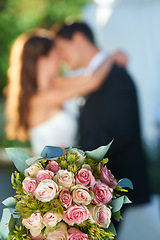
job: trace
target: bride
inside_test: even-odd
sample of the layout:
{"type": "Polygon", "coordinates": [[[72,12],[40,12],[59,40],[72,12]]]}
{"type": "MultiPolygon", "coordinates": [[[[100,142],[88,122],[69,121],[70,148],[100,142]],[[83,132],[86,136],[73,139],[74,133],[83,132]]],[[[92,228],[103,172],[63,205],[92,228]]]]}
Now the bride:
{"type": "Polygon", "coordinates": [[[30,140],[34,154],[39,155],[45,145],[55,145],[63,147],[72,146],[76,145],[78,126],[76,116],[64,107],[64,102],[74,97],[87,95],[89,93],[95,91],[100,87],[104,80],[104,76],[109,73],[115,61],[123,64],[124,59],[119,52],[110,55],[102,65],[91,75],[83,75],[75,77],[60,77],[59,63],[60,64],[58,55],[54,46],[54,41],[49,31],[40,29],[42,30],[23,34],[14,42],[10,54],[10,65],[8,71],[7,100],[6,98],[6,118],[7,122],[6,127],[6,134],[9,139],[17,139],[21,141],[30,140]]]}

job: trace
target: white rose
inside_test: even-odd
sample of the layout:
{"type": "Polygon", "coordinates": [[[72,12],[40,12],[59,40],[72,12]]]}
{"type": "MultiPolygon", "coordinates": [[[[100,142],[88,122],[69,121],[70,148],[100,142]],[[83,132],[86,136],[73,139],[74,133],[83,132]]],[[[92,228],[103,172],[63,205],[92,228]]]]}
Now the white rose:
{"type": "Polygon", "coordinates": [[[50,212],[45,213],[42,220],[45,226],[47,227],[51,227],[51,228],[57,225],[57,223],[61,221],[62,219],[62,215],[59,213],[53,213],[52,211],[48,211],[50,212]]]}
{"type": "Polygon", "coordinates": [[[59,170],[55,177],[54,178],[55,182],[60,186],[64,187],[65,188],[69,188],[75,184],[74,174],[71,172],[66,171],[68,170],[59,170]]]}
{"type": "Polygon", "coordinates": [[[32,177],[30,178],[35,178],[39,170],[43,170],[43,168],[41,164],[39,163],[35,163],[37,164],[32,165],[28,168],[25,170],[25,176],[32,177]]]}
{"type": "Polygon", "coordinates": [[[46,179],[42,181],[41,181],[36,189],[34,193],[35,197],[40,201],[44,202],[48,202],[53,199],[56,195],[58,191],[58,187],[56,183],[52,180],[50,179],[46,179]]]}
{"type": "Polygon", "coordinates": [[[92,199],[92,198],[87,187],[81,185],[77,185],[73,187],[73,191],[72,194],[73,200],[76,204],[89,205],[91,203],[92,199]]]}
{"type": "Polygon", "coordinates": [[[98,204],[99,205],[91,205],[88,207],[90,216],[90,222],[92,223],[96,223],[100,226],[106,228],[108,228],[110,224],[111,220],[111,211],[106,205],[102,205],[98,204]]]}
{"type": "Polygon", "coordinates": [[[33,237],[38,237],[36,236],[40,235],[42,228],[43,230],[42,218],[40,214],[40,212],[35,212],[37,213],[33,213],[29,218],[25,219],[22,220],[22,224],[28,229],[30,229],[30,232],[33,237]]]}

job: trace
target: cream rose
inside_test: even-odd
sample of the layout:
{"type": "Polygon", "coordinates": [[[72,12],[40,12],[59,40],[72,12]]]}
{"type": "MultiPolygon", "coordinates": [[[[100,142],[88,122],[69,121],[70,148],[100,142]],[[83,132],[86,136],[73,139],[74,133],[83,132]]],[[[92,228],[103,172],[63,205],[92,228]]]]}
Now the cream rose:
{"type": "Polygon", "coordinates": [[[58,191],[58,187],[56,183],[52,180],[50,179],[46,179],[42,181],[41,181],[36,189],[34,193],[35,197],[40,201],[44,202],[48,202],[53,199],[56,195],[58,191]]]}
{"type": "Polygon", "coordinates": [[[91,203],[92,199],[92,198],[87,187],[81,185],[77,185],[73,187],[72,196],[74,202],[79,205],[80,204],[85,205],[89,205],[91,203]]]}
{"type": "Polygon", "coordinates": [[[111,220],[111,211],[106,205],[102,205],[98,204],[100,205],[91,205],[88,207],[90,215],[90,222],[92,223],[96,223],[100,226],[106,228],[108,228],[110,224],[111,220]]]}
{"type": "Polygon", "coordinates": [[[62,219],[62,215],[59,213],[53,213],[52,211],[48,211],[50,212],[45,213],[42,219],[42,221],[46,227],[51,227],[51,228],[57,225],[57,223],[61,221],[62,219]]]}
{"type": "Polygon", "coordinates": [[[71,172],[66,171],[68,170],[59,170],[55,177],[54,178],[55,182],[59,185],[65,188],[69,188],[73,186],[75,183],[74,174],[71,172]]]}
{"type": "Polygon", "coordinates": [[[68,236],[67,229],[67,225],[65,223],[61,222],[60,221],[59,227],[56,229],[52,231],[49,231],[49,232],[45,237],[46,240],[67,240],[68,236]]]}
{"type": "Polygon", "coordinates": [[[22,224],[28,229],[30,229],[30,232],[33,237],[36,237],[40,235],[41,233],[42,228],[43,230],[42,218],[40,214],[40,212],[35,212],[37,213],[33,213],[29,218],[25,219],[22,220],[22,224]]]}
{"type": "Polygon", "coordinates": [[[39,170],[43,170],[43,168],[41,164],[39,163],[35,163],[37,164],[32,165],[28,168],[25,170],[25,176],[32,177],[30,178],[35,178],[36,177],[39,170]]]}

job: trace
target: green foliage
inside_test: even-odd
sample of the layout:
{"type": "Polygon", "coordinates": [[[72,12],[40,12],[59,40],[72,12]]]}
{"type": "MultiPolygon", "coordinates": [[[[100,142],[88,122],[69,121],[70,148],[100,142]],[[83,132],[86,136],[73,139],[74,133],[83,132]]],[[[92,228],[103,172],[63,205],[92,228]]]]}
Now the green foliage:
{"type": "Polygon", "coordinates": [[[18,202],[16,206],[16,210],[18,215],[19,215],[23,218],[25,219],[31,216],[31,214],[35,212],[40,210],[40,203],[35,197],[27,195],[25,195],[22,200],[18,201],[18,202]]]}
{"type": "Polygon", "coordinates": [[[115,236],[112,232],[108,231],[106,231],[108,230],[101,227],[96,224],[92,224],[88,221],[87,220],[83,222],[79,225],[77,225],[75,226],[81,230],[79,231],[81,231],[87,234],[89,239],[94,240],[99,240],[104,239],[108,240],[110,239],[114,239],[114,235],[115,236]]]}
{"type": "Polygon", "coordinates": [[[103,166],[109,162],[109,159],[108,158],[104,158],[101,163],[102,163],[103,166]]]}
{"type": "Polygon", "coordinates": [[[41,209],[42,215],[48,211],[52,210],[54,212],[58,212],[62,213],[64,212],[64,208],[63,205],[59,199],[54,199],[49,202],[45,203],[45,204],[44,208],[42,202],[41,205],[41,209]]]}
{"type": "Polygon", "coordinates": [[[91,165],[90,166],[93,171],[94,171],[98,165],[98,163],[95,159],[88,156],[88,157],[85,158],[84,163],[85,164],[91,165]]]}
{"type": "Polygon", "coordinates": [[[44,169],[45,167],[46,169],[47,164],[48,166],[49,160],[44,159],[40,161],[40,162],[44,169]]]}
{"type": "Polygon", "coordinates": [[[22,33],[38,27],[44,27],[48,29],[52,27],[55,24],[62,22],[67,18],[80,19],[81,10],[84,5],[91,0],[47,0],[43,1],[35,0],[30,1],[22,0],[0,0],[0,27],[1,31],[0,38],[1,53],[0,58],[0,80],[1,78],[0,85],[0,94],[2,94],[2,90],[6,84],[7,76],[7,69],[9,64],[8,61],[10,48],[16,38],[22,33]]]}
{"type": "Polygon", "coordinates": [[[113,198],[116,198],[121,196],[121,194],[119,193],[128,192],[128,190],[123,188],[118,184],[117,184],[116,188],[114,190],[113,198]]]}
{"type": "Polygon", "coordinates": [[[114,239],[115,235],[112,232],[108,231],[107,231],[101,227],[97,226],[99,225],[93,224],[92,224],[90,228],[88,230],[88,235],[89,239],[95,240],[108,239],[108,240],[110,239],[114,239]]]}
{"type": "Polygon", "coordinates": [[[62,169],[70,171],[68,172],[73,172],[75,176],[77,174],[81,167],[81,166],[78,162],[77,160],[80,158],[76,152],[68,151],[64,156],[58,157],[57,161],[59,165],[61,168],[62,169]]]}
{"type": "Polygon", "coordinates": [[[26,240],[30,240],[29,234],[29,230],[24,227],[25,226],[21,226],[19,227],[15,226],[15,230],[9,234],[8,239],[9,240],[16,240],[20,239],[19,240],[21,239],[26,240]]]}
{"type": "Polygon", "coordinates": [[[63,213],[64,209],[63,205],[60,201],[59,199],[54,199],[48,202],[42,203],[44,202],[39,201],[32,195],[27,195],[23,196],[22,200],[17,203],[16,208],[17,214],[18,214],[23,218],[25,219],[31,216],[31,214],[38,211],[41,212],[42,217],[46,212],[53,210],[51,211],[55,212],[59,212],[63,213]]]}
{"type": "Polygon", "coordinates": [[[24,194],[22,188],[22,182],[24,178],[21,174],[16,171],[14,172],[16,173],[12,173],[11,178],[11,182],[13,186],[13,189],[15,189],[17,194],[16,196],[17,200],[20,200],[24,194]]]}

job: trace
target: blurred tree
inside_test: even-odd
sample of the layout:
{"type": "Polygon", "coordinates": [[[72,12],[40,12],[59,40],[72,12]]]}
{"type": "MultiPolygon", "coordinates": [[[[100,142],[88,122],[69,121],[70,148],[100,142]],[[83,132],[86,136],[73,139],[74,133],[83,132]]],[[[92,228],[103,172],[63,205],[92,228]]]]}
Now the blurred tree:
{"type": "Polygon", "coordinates": [[[1,51],[0,56],[0,95],[2,95],[2,92],[7,80],[7,76],[8,60],[10,48],[15,39],[22,33],[31,29],[39,27],[44,27],[48,29],[52,27],[55,23],[59,23],[64,21],[68,17],[74,19],[80,19],[81,11],[82,7],[87,3],[91,1],[89,0],[30,0],[0,0],[0,47],[1,51]]]}

